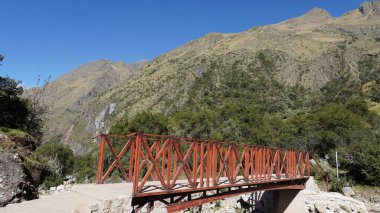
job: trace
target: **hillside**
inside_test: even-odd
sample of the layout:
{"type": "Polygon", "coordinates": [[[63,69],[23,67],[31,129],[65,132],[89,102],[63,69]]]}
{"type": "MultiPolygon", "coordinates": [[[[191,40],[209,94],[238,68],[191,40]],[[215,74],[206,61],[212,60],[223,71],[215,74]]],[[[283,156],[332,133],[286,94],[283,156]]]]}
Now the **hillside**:
{"type": "Polygon", "coordinates": [[[49,113],[47,116],[47,127],[44,141],[55,140],[59,140],[63,143],[69,145],[75,151],[79,153],[83,152],[87,149],[81,145],[80,140],[92,134],[96,129],[100,125],[101,121],[95,121],[96,118],[89,117],[86,113],[83,113],[83,109],[87,109],[87,105],[98,95],[119,85],[136,73],[138,69],[146,64],[146,61],[140,61],[135,63],[127,64],[123,62],[114,62],[107,60],[100,60],[84,64],[51,82],[45,93],[45,101],[49,106],[49,113]]]}
{"type": "Polygon", "coordinates": [[[255,27],[243,32],[231,34],[210,33],[181,47],[156,58],[141,71],[120,86],[102,95],[91,105],[93,110],[99,110],[99,107],[112,102],[119,103],[120,107],[116,107],[117,119],[126,114],[130,117],[141,111],[147,110],[169,114],[187,107],[192,107],[196,105],[217,105],[227,101],[245,100],[249,103],[263,107],[272,106],[266,110],[271,112],[286,111],[301,107],[295,105],[302,105],[307,104],[305,93],[318,91],[333,79],[349,76],[356,81],[360,77],[359,62],[371,60],[378,61],[378,55],[380,51],[380,30],[379,1],[361,5],[358,9],[351,11],[340,17],[334,18],[323,9],[315,8],[308,12],[303,16],[272,25],[255,27]],[[302,89],[302,94],[298,93],[302,89]]]}
{"type": "MultiPolygon", "coordinates": [[[[75,75],[75,73],[81,73],[85,65],[52,83],[59,88],[52,97],[60,103],[54,103],[55,110],[49,122],[50,133],[61,138],[62,142],[69,143],[76,152],[82,152],[79,145],[89,144],[91,135],[98,131],[107,132],[114,122],[124,117],[131,117],[142,111],[156,112],[170,115],[182,110],[201,108],[217,108],[227,104],[244,103],[256,107],[263,112],[286,116],[308,108],[315,103],[316,98],[323,96],[320,90],[335,79],[345,79],[342,84],[349,84],[355,82],[366,87],[366,93],[375,95],[380,82],[376,80],[376,71],[379,67],[380,41],[380,2],[366,2],[356,9],[348,12],[340,17],[332,17],[326,10],[314,8],[302,16],[290,19],[277,24],[254,27],[243,32],[226,34],[210,33],[156,58],[133,75],[127,74],[121,84],[117,75],[109,75],[110,71],[91,77],[85,74],[75,75]]],[[[375,107],[377,98],[369,100],[375,107]]],[[[117,72],[113,65],[106,68],[117,72]]],[[[107,70],[103,68],[94,68],[100,70],[107,70]]],[[[90,66],[104,66],[94,64],[90,66]]]]}

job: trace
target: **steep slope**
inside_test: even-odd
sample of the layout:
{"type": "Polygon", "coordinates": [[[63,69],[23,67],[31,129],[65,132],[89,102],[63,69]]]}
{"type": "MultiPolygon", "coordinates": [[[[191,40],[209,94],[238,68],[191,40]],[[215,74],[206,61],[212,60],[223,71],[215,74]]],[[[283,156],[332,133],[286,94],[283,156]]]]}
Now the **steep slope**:
{"type": "Polygon", "coordinates": [[[370,55],[374,56],[380,52],[380,43],[377,38],[380,34],[380,18],[378,14],[380,2],[365,3],[356,10],[349,12],[341,17],[333,18],[324,10],[316,8],[300,17],[291,19],[278,24],[260,27],[256,27],[240,33],[230,34],[211,33],[156,58],[140,72],[120,86],[104,94],[91,105],[94,110],[99,110],[98,106],[104,106],[104,103],[117,102],[122,107],[116,107],[117,114],[116,119],[125,114],[132,116],[138,112],[148,110],[156,112],[171,113],[183,108],[211,101],[210,105],[216,106],[227,99],[232,101],[237,100],[232,96],[241,96],[249,103],[259,105],[263,102],[276,109],[267,109],[273,112],[280,110],[287,110],[296,104],[298,100],[289,96],[289,91],[303,88],[309,91],[317,91],[334,78],[346,75],[359,76],[358,63],[364,56],[370,55]]]}
{"type": "MultiPolygon", "coordinates": [[[[67,123],[66,118],[57,113],[56,120],[64,120],[67,125],[54,131],[57,135],[64,132],[63,141],[68,141],[80,138],[82,144],[88,144],[91,140],[89,134],[98,131],[107,132],[111,123],[125,116],[130,117],[141,111],[147,111],[171,114],[186,109],[193,109],[199,107],[218,107],[225,104],[243,103],[255,106],[264,112],[273,113],[293,113],[310,105],[313,95],[335,78],[349,77],[354,81],[364,80],[361,65],[363,61],[374,61],[380,54],[380,20],[379,11],[380,2],[366,2],[357,9],[349,12],[340,17],[333,17],[323,9],[315,8],[300,17],[294,18],[272,25],[255,27],[243,32],[230,34],[210,33],[156,58],[121,84],[91,99],[86,107],[76,107],[82,102],[74,102],[61,108],[75,120],[67,123]]],[[[374,79],[364,79],[370,83],[374,79]]],[[[67,87],[67,93],[71,93],[67,87]]]]}
{"type": "Polygon", "coordinates": [[[74,151],[79,153],[83,152],[87,149],[80,144],[83,137],[90,137],[96,128],[96,119],[86,116],[87,104],[93,100],[99,94],[117,86],[137,72],[137,70],[146,64],[146,60],[130,64],[126,64],[123,62],[114,62],[107,60],[99,60],[82,65],[53,81],[46,92],[46,102],[50,104],[49,114],[47,120],[47,130],[45,136],[45,141],[54,140],[58,139],[63,143],[68,144],[74,151]],[[76,134],[79,130],[80,134],[76,134]],[[79,123],[83,126],[78,126],[79,123]]]}

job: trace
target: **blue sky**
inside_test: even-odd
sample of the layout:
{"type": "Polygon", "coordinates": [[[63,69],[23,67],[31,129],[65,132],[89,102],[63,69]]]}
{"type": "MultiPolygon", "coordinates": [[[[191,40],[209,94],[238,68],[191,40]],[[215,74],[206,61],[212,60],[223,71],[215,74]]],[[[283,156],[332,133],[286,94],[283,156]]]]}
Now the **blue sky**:
{"type": "Polygon", "coordinates": [[[124,0],[0,0],[0,54],[4,55],[5,59],[0,69],[0,75],[7,75],[21,81],[28,87],[34,86],[39,75],[43,78],[52,75],[53,79],[84,63],[100,59],[120,60],[131,62],[143,59],[151,60],[155,57],[182,45],[191,40],[196,39],[209,32],[222,32],[229,33],[243,31],[254,26],[276,23],[289,18],[299,16],[316,6],[324,8],[334,16],[339,16],[349,10],[357,8],[362,2],[357,0],[255,0],[140,0],[133,1],[124,0]]]}

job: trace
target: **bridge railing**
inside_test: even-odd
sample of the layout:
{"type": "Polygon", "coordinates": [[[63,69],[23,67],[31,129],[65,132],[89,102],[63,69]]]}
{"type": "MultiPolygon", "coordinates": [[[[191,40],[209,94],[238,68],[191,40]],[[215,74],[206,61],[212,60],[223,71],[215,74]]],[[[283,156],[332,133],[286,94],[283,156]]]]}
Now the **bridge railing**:
{"type": "Polygon", "coordinates": [[[310,176],[310,157],[309,152],[289,149],[283,149],[250,145],[246,145],[197,139],[140,133],[133,133],[129,135],[109,135],[101,134],[97,136],[100,140],[98,167],[96,179],[97,183],[104,183],[111,173],[116,167],[120,170],[124,180],[133,182],[133,193],[139,193],[190,189],[195,190],[228,186],[229,187],[273,182],[281,180],[294,180],[310,176]],[[104,167],[106,143],[113,157],[113,161],[104,173],[104,167]],[[121,150],[117,153],[111,140],[116,138],[124,140],[121,150]],[[150,180],[155,180],[154,184],[146,184],[150,180]],[[123,156],[125,165],[121,164],[123,156]]]}

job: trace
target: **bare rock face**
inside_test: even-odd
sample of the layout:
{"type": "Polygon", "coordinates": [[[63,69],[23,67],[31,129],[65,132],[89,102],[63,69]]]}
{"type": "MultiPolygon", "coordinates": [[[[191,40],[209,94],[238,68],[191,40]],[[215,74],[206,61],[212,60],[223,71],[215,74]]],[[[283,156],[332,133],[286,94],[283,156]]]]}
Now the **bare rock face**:
{"type": "Polygon", "coordinates": [[[375,17],[379,18],[380,14],[380,1],[373,1],[371,2],[364,2],[359,8],[360,13],[361,11],[362,16],[364,16],[370,18],[375,18],[375,17]]]}
{"type": "Polygon", "coordinates": [[[38,198],[38,190],[36,188],[41,181],[42,173],[42,167],[38,163],[26,161],[26,159],[31,157],[32,153],[40,143],[28,134],[17,136],[10,136],[0,131],[0,206],[4,206],[10,203],[15,203],[27,200],[38,198]]]}
{"type": "Polygon", "coordinates": [[[18,155],[13,153],[5,152],[0,154],[0,206],[4,206],[10,203],[14,203],[19,202],[23,200],[29,200],[34,199],[38,197],[38,192],[35,186],[28,180],[29,178],[22,163],[22,161],[18,155]]]}
{"type": "Polygon", "coordinates": [[[345,196],[339,193],[329,192],[325,192],[313,190],[303,190],[302,192],[304,195],[306,204],[307,212],[325,213],[330,212],[355,212],[366,213],[368,212],[363,202],[362,202],[351,197],[345,196]]]}

